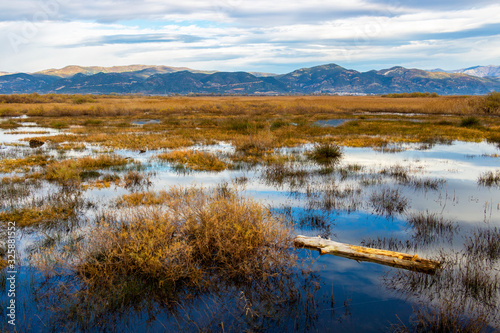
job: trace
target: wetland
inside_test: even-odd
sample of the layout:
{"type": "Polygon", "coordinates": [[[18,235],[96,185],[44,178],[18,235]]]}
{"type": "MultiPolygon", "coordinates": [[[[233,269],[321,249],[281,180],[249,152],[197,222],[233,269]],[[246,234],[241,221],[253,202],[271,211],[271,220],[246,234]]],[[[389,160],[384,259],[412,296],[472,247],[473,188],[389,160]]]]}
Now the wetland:
{"type": "Polygon", "coordinates": [[[0,193],[2,316],[1,329],[15,331],[7,321],[11,270],[16,272],[16,330],[30,332],[76,331],[89,332],[133,331],[138,332],[174,331],[201,332],[380,332],[414,332],[439,331],[492,332],[500,330],[500,109],[491,104],[496,94],[484,96],[418,97],[401,96],[397,98],[376,96],[188,97],[29,95],[0,96],[0,193]],[[406,252],[443,263],[434,275],[295,248],[292,241],[298,234],[380,249],[406,252]],[[9,244],[15,244],[15,263],[9,263],[9,244]],[[12,224],[15,241],[8,242],[12,224]]]}

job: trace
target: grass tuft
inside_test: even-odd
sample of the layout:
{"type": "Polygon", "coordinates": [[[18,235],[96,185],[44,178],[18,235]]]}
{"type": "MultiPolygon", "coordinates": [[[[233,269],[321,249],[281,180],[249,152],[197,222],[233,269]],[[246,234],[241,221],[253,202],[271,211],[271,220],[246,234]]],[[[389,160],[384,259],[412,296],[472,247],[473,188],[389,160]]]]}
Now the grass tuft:
{"type": "Polygon", "coordinates": [[[340,146],[333,144],[327,143],[323,143],[325,144],[320,144],[315,146],[312,151],[307,153],[308,158],[322,166],[331,166],[337,164],[343,156],[343,152],[340,146]]]}

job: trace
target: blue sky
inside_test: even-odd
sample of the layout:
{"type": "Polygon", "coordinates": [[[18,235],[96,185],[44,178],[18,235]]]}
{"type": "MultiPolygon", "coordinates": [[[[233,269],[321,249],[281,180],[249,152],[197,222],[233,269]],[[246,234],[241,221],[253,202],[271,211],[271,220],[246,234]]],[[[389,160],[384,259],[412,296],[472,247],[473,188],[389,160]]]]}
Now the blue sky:
{"type": "Polygon", "coordinates": [[[140,64],[182,66],[198,69],[232,71],[254,71],[284,73],[303,67],[331,63],[362,71],[401,65],[406,67],[455,69],[479,65],[500,65],[500,4],[496,1],[452,1],[342,0],[338,1],[258,0],[169,1],[153,0],[19,0],[0,2],[0,71],[13,72],[32,72],[49,68],[60,68],[68,65],[101,66],[140,64]]]}

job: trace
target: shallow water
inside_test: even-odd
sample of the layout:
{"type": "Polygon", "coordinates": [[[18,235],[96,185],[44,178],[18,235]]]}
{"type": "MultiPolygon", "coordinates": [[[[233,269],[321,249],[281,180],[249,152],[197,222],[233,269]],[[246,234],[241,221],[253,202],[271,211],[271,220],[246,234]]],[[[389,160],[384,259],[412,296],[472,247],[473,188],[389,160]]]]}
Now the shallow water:
{"type": "MultiPolygon", "coordinates": [[[[345,148],[343,160],[337,169],[358,165],[358,170],[343,176],[337,172],[324,175],[312,172],[319,168],[309,163],[294,166],[310,172],[305,180],[294,182],[291,178],[281,182],[265,179],[263,167],[218,172],[197,172],[181,173],[168,163],[160,163],[153,158],[158,152],[114,151],[119,155],[139,161],[145,165],[145,172],[153,172],[148,190],[157,191],[176,185],[201,185],[209,187],[235,183],[237,179],[246,178],[242,186],[246,195],[259,201],[293,221],[297,234],[320,235],[345,243],[358,244],[377,239],[394,239],[412,247],[395,249],[430,258],[451,258],[465,254],[464,243],[478,228],[489,229],[500,226],[500,187],[478,187],[477,179],[484,172],[497,170],[500,165],[500,158],[490,156],[500,153],[498,148],[485,142],[477,143],[454,142],[449,145],[438,145],[422,150],[420,145],[403,145],[401,151],[389,154],[366,148],[345,148]],[[435,214],[453,224],[455,231],[421,239],[408,221],[409,216],[418,212],[435,214]],[[399,194],[409,201],[403,213],[377,213],[370,201],[371,196],[387,189],[397,189],[399,194]],[[440,182],[436,189],[419,188],[382,173],[396,166],[407,171],[409,177],[414,180],[436,180],[440,182]],[[333,189],[344,190],[360,189],[335,198],[336,202],[326,200],[333,189]]],[[[367,332],[386,331],[391,323],[408,323],[415,307],[436,302],[423,295],[413,294],[398,286],[399,269],[330,255],[319,256],[316,251],[298,250],[299,256],[313,262],[312,267],[317,273],[321,286],[307,306],[301,303],[296,304],[296,315],[283,325],[272,321],[263,331],[324,331],[327,326],[329,330],[341,332],[367,332]]],[[[129,309],[127,313],[116,314],[118,322],[110,326],[114,330],[144,332],[161,330],[174,331],[180,329],[197,332],[197,326],[188,321],[179,323],[179,319],[188,316],[194,321],[211,327],[210,316],[231,322],[234,318],[223,312],[234,305],[234,291],[227,291],[213,304],[214,295],[202,295],[191,302],[186,302],[178,317],[158,305],[153,316],[138,309],[129,309]]],[[[28,268],[29,256],[25,251],[45,235],[35,232],[29,233],[19,232],[17,238],[18,249],[23,252],[24,263],[17,276],[19,284],[17,300],[20,319],[18,329],[39,332],[50,331],[54,314],[34,295],[40,293],[42,280],[36,271],[28,268]]],[[[102,210],[108,209],[111,201],[132,190],[113,187],[103,189],[89,189],[82,196],[102,210]]],[[[458,283],[439,291],[444,296],[455,293],[460,300],[482,309],[485,302],[464,292],[464,287],[458,283]]],[[[197,146],[193,148],[225,154],[232,153],[233,147],[226,143],[208,147],[197,146]]],[[[13,143],[28,135],[10,135],[0,130],[0,143],[13,143]]],[[[496,260],[489,268],[490,276],[498,283],[499,264],[496,260]]],[[[75,157],[91,153],[90,148],[83,151],[69,151],[66,156],[75,157]]],[[[423,273],[410,272],[406,279],[413,281],[423,273]]],[[[500,299],[497,287],[490,298],[496,303],[500,299]]],[[[56,190],[49,186],[39,190],[39,195],[56,190]]],[[[490,329],[500,329],[499,323],[489,320],[490,329]]],[[[486,308],[493,317],[499,314],[497,309],[486,308]]],[[[2,305],[7,304],[6,292],[1,295],[2,305]]],[[[311,146],[293,150],[299,154],[311,146]]],[[[6,309],[2,306],[2,314],[5,319],[6,309]]],[[[442,283],[437,275],[435,284],[442,283]]],[[[89,210],[87,217],[96,214],[89,210]]],[[[101,331],[89,327],[88,331],[101,331]]]]}

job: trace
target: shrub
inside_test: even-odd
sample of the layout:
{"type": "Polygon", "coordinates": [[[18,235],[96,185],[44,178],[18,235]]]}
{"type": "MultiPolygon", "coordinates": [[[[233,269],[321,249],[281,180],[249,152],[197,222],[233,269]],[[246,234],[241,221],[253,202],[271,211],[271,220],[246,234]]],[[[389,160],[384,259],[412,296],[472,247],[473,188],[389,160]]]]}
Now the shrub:
{"type": "Polygon", "coordinates": [[[79,260],[73,266],[79,275],[91,283],[112,283],[133,277],[137,277],[163,284],[172,284],[184,282],[199,285],[204,277],[217,276],[221,278],[242,280],[263,279],[280,274],[294,263],[294,258],[288,251],[292,238],[291,230],[279,219],[273,216],[271,212],[256,202],[244,198],[239,194],[227,189],[223,191],[208,191],[196,188],[175,188],[159,196],[162,205],[135,207],[120,214],[107,214],[91,232],[89,244],[79,246],[79,260]]]}

